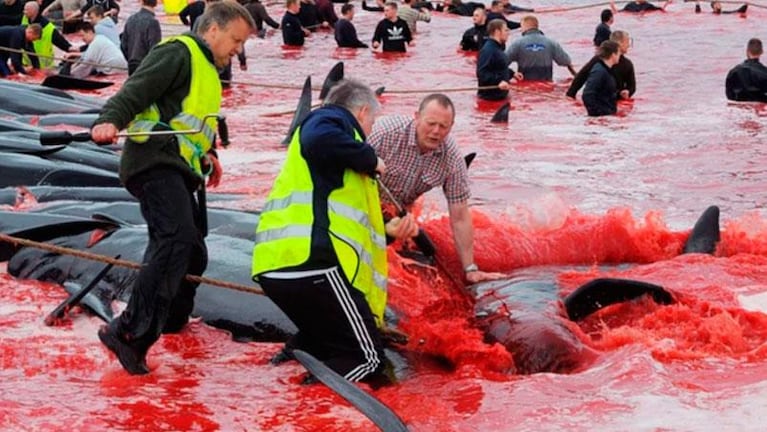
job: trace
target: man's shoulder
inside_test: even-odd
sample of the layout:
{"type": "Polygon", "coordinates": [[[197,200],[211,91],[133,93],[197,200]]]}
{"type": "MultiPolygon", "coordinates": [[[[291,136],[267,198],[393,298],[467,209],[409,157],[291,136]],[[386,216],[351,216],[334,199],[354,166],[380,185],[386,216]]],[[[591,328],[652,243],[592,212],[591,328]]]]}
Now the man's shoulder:
{"type": "Polygon", "coordinates": [[[383,116],[376,120],[373,129],[373,133],[388,134],[393,134],[400,133],[408,129],[413,120],[409,117],[404,115],[392,115],[388,116],[383,116]]]}

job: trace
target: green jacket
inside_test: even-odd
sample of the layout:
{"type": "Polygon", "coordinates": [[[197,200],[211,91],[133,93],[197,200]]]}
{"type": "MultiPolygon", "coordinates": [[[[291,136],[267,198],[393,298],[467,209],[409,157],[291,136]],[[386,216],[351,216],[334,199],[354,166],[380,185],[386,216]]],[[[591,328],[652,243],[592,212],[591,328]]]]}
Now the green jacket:
{"type": "MultiPolygon", "coordinates": [[[[189,92],[191,80],[191,57],[188,49],[182,42],[175,41],[155,46],[144,59],[134,74],[130,76],[118,93],[108,100],[95,124],[112,123],[122,131],[137,115],[153,103],[158,106],[161,116],[161,121],[166,123],[181,111],[182,102],[189,92]]],[[[129,139],[125,141],[122,153],[119,174],[124,185],[135,175],[158,166],[171,167],[183,173],[190,185],[197,185],[201,179],[180,155],[176,138],[172,135],[151,137],[146,143],[137,143],[129,139]]],[[[207,44],[194,34],[194,37],[207,58],[213,63],[213,56],[207,44]]]]}

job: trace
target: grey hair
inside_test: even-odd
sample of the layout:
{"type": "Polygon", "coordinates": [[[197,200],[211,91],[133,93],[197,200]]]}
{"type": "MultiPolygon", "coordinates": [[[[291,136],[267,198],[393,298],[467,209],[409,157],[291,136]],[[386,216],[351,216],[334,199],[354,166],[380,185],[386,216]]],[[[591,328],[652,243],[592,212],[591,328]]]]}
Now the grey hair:
{"type": "Polygon", "coordinates": [[[331,104],[341,106],[350,111],[354,111],[368,105],[373,113],[378,111],[380,106],[376,96],[369,86],[357,80],[351,79],[345,79],[338,82],[329,92],[324,101],[325,106],[331,104]]]}
{"type": "Polygon", "coordinates": [[[226,1],[207,4],[205,8],[205,12],[196,22],[196,34],[201,35],[206,33],[214,23],[220,28],[225,28],[230,23],[240,18],[248,24],[251,31],[257,28],[250,12],[242,6],[236,2],[226,1]]]}

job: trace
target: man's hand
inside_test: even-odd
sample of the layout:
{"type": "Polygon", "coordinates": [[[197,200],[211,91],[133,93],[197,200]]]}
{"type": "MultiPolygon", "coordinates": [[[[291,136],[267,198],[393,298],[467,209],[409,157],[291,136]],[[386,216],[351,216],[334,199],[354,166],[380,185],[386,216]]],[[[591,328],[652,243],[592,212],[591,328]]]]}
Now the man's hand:
{"type": "Polygon", "coordinates": [[[118,130],[116,126],[110,123],[102,123],[95,126],[91,129],[91,137],[94,142],[98,144],[111,144],[116,142],[117,138],[118,130]]]}
{"type": "Polygon", "coordinates": [[[386,166],[383,160],[379,157],[377,159],[377,164],[375,170],[375,172],[379,174],[379,175],[383,175],[386,169],[386,166]]]}
{"type": "Polygon", "coordinates": [[[621,90],[619,93],[621,99],[629,99],[630,97],[629,91],[624,89],[625,90],[621,90]]]}
{"type": "Polygon", "coordinates": [[[498,85],[498,88],[502,90],[509,90],[510,87],[509,82],[505,81],[501,81],[498,85]]]}
{"type": "Polygon", "coordinates": [[[218,186],[222,177],[223,171],[221,164],[215,156],[211,154],[208,154],[207,157],[212,169],[209,175],[207,185],[209,187],[214,188],[218,186]]]}
{"type": "Polygon", "coordinates": [[[377,41],[373,41],[371,47],[373,49],[377,49],[380,45],[381,44],[377,41]]]}
{"type": "Polygon", "coordinates": [[[500,279],[507,277],[508,276],[502,273],[492,272],[485,272],[477,270],[478,271],[474,271],[466,273],[465,276],[466,281],[473,284],[485,281],[500,279]]]}
{"type": "Polygon", "coordinates": [[[515,72],[512,77],[518,81],[523,81],[524,79],[524,75],[520,72],[515,72]]]}
{"type": "Polygon", "coordinates": [[[409,213],[402,217],[394,217],[385,224],[385,228],[386,234],[392,237],[400,239],[411,238],[418,234],[418,227],[412,215],[409,213]]]}

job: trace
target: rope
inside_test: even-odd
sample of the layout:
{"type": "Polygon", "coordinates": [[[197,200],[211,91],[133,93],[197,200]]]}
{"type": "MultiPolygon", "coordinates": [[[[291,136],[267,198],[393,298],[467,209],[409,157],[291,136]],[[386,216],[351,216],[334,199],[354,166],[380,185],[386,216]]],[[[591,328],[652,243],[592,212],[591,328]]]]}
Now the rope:
{"type": "MultiPolygon", "coordinates": [[[[140,269],[143,265],[130,261],[117,259],[107,256],[46,243],[29,240],[0,233],[0,240],[12,244],[35,248],[62,255],[67,255],[122,267],[136,270],[140,269]]],[[[249,286],[236,283],[187,274],[184,278],[191,282],[210,285],[242,292],[261,295],[265,293],[258,287],[249,286]]]]}
{"type": "MultiPolygon", "coordinates": [[[[459,92],[498,89],[498,85],[489,85],[487,86],[459,87],[447,88],[419,89],[403,89],[385,90],[384,94],[404,94],[427,93],[444,93],[459,92]]],[[[520,93],[535,95],[556,100],[561,100],[562,98],[558,96],[518,87],[510,86],[508,90],[520,93]]]]}

